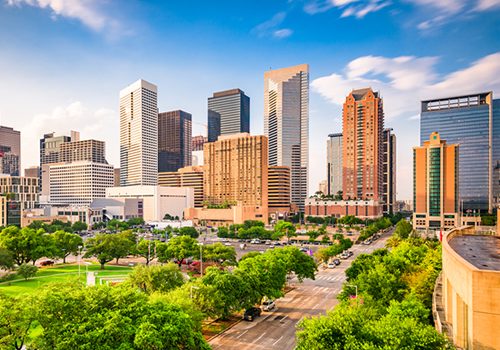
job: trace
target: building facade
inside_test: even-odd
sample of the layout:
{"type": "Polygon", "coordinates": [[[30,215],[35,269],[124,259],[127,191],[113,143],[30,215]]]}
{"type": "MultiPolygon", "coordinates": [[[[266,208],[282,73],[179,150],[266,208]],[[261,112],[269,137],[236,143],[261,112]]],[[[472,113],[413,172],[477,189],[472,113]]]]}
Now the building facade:
{"type": "Polygon", "coordinates": [[[189,187],[193,188],[194,192],[194,207],[199,208],[203,207],[204,197],[204,185],[203,181],[204,177],[203,167],[199,166],[191,166],[182,168],[175,172],[160,172],[158,175],[158,185],[168,187],[189,187]]]}
{"type": "Polygon", "coordinates": [[[334,200],[311,197],[306,200],[305,211],[305,216],[322,217],[333,216],[337,218],[343,217],[349,215],[355,216],[361,219],[376,219],[382,217],[383,213],[383,206],[380,202],[372,200],[334,200]]]}
{"type": "Polygon", "coordinates": [[[382,195],[383,209],[384,213],[391,214],[395,212],[396,194],[396,135],[391,131],[394,129],[385,129],[383,132],[383,158],[382,169],[383,173],[382,188],[382,195]]]}
{"type": "Polygon", "coordinates": [[[203,151],[203,146],[207,141],[208,143],[208,138],[202,135],[197,135],[192,137],[192,151],[203,151]]]}
{"type": "Polygon", "coordinates": [[[327,142],[327,192],[323,193],[326,195],[338,195],[342,190],[342,184],[343,186],[342,177],[342,137],[343,139],[342,133],[338,133],[334,134],[329,134],[327,142]]]}
{"type": "Polygon", "coordinates": [[[498,190],[498,182],[494,184],[495,174],[495,169],[500,167],[500,100],[493,100],[493,92],[482,93],[421,101],[420,128],[420,142],[422,146],[430,133],[437,132],[449,143],[458,144],[460,148],[459,167],[458,173],[460,174],[459,185],[461,211],[474,210],[479,210],[483,212],[491,212],[499,195],[498,190]]]}
{"type": "Polygon", "coordinates": [[[0,192],[4,197],[6,201],[6,211],[7,215],[6,224],[9,225],[21,226],[21,221],[22,211],[28,209],[32,209],[38,201],[39,194],[38,190],[39,190],[38,178],[33,178],[17,176],[0,175],[0,192]]]}
{"type": "Polygon", "coordinates": [[[38,166],[31,166],[33,167],[25,168],[24,171],[24,176],[27,177],[38,177],[40,173],[40,167],[38,166]]]}
{"type": "Polygon", "coordinates": [[[114,169],[112,165],[87,161],[79,161],[54,165],[49,166],[49,181],[50,185],[49,198],[49,202],[53,204],[74,205],[89,205],[94,199],[106,197],[106,188],[114,186],[114,169]]]}
{"type": "Polygon", "coordinates": [[[19,176],[21,167],[21,153],[20,132],[10,127],[0,126],[0,165],[2,168],[0,171],[1,174],[7,174],[15,176],[19,176]]]}
{"type": "Polygon", "coordinates": [[[120,180],[121,186],[146,185],[151,185],[155,186],[157,184],[158,162],[158,121],[157,88],[155,85],[144,80],[140,79],[120,91],[120,180]]]}
{"type": "Polygon", "coordinates": [[[212,97],[208,97],[208,142],[213,142],[217,140],[220,135],[228,135],[240,133],[250,133],[250,100],[241,89],[233,89],[224,91],[215,92],[212,97]]]}
{"type": "Polygon", "coordinates": [[[291,176],[290,168],[286,166],[269,166],[268,171],[268,205],[269,215],[271,219],[276,220],[285,219],[290,214],[291,208],[291,176]]]}
{"type": "Polygon", "coordinates": [[[180,110],[165,112],[158,114],[158,172],[167,172],[176,171],[181,168],[192,164],[192,118],[191,114],[180,110]]]}
{"type": "Polygon", "coordinates": [[[42,196],[49,196],[49,186],[50,188],[48,172],[50,164],[60,163],[62,158],[61,155],[61,145],[71,141],[71,136],[55,136],[55,133],[43,134],[43,138],[39,142],[40,147],[39,182],[40,188],[40,192],[42,196]]]}
{"type": "Polygon", "coordinates": [[[193,207],[194,203],[194,193],[193,189],[188,187],[180,188],[157,186],[127,186],[125,187],[112,187],[106,189],[106,198],[111,199],[117,199],[130,198],[141,199],[143,204],[143,219],[146,221],[162,221],[166,215],[183,217],[184,209],[193,207]]]}
{"type": "Polygon", "coordinates": [[[2,195],[0,195],[0,226],[5,227],[7,226],[7,200],[6,196],[2,195]]]}
{"type": "Polygon", "coordinates": [[[64,142],[60,144],[60,157],[59,162],[71,162],[88,161],[90,162],[107,164],[105,156],[105,142],[96,140],[73,140],[73,139],[69,142],[64,142]]]}
{"type": "Polygon", "coordinates": [[[429,141],[424,142],[423,146],[413,148],[414,157],[414,200],[413,227],[417,230],[435,230],[448,229],[459,226],[460,219],[459,210],[459,172],[458,168],[459,156],[459,146],[455,144],[448,144],[441,138],[438,132],[432,132],[429,141]]]}
{"type": "Polygon", "coordinates": [[[343,107],[343,153],[342,157],[343,167],[343,200],[356,199],[372,199],[380,202],[382,196],[383,172],[383,153],[383,134],[384,120],[383,103],[378,92],[374,92],[371,88],[365,88],[352,91],[347,97],[343,107]]]}
{"type": "Polygon", "coordinates": [[[264,75],[264,134],[269,138],[269,166],[288,166],[291,170],[291,201],[303,212],[304,204],[308,191],[309,126],[309,67],[306,63],[296,66],[274,70],[266,71],[264,75]]]}

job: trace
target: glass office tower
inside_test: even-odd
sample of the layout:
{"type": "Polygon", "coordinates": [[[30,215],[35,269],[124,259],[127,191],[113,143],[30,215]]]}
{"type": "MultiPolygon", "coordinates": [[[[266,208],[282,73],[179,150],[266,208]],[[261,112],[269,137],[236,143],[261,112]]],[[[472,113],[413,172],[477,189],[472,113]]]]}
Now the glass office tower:
{"type": "Polygon", "coordinates": [[[212,97],[208,98],[208,142],[215,142],[220,135],[228,135],[240,133],[250,133],[250,100],[241,89],[233,89],[214,93],[212,97]]]}
{"type": "Polygon", "coordinates": [[[493,102],[493,92],[488,92],[423,101],[421,101],[420,138],[421,146],[432,132],[438,132],[443,140],[450,144],[458,144],[460,149],[459,156],[459,195],[462,211],[474,210],[484,212],[491,212],[498,196],[499,183],[500,141],[500,118],[499,111],[494,112],[494,104],[498,106],[498,101],[493,102]]]}

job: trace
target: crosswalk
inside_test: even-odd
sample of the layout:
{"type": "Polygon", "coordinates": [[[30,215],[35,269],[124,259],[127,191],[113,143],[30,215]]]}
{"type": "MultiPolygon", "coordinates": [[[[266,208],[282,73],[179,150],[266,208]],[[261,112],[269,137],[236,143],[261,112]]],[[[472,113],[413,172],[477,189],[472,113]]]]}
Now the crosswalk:
{"type": "Polygon", "coordinates": [[[326,281],[334,282],[337,281],[344,281],[346,280],[346,276],[343,274],[339,275],[324,275],[316,276],[315,280],[326,281]]]}

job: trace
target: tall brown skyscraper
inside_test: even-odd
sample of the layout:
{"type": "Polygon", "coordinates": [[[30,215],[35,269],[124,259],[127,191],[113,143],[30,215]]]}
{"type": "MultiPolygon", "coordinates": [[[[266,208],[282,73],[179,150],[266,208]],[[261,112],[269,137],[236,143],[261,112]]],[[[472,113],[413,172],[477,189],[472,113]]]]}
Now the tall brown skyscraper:
{"type": "Polygon", "coordinates": [[[158,118],[158,172],[169,172],[176,171],[181,168],[192,164],[192,114],[179,110],[174,111],[159,113],[158,118]]]}
{"type": "Polygon", "coordinates": [[[343,107],[343,199],[365,199],[382,200],[383,184],[383,136],[384,120],[383,103],[378,92],[374,92],[370,87],[365,89],[353,90],[347,97],[343,107]]]}

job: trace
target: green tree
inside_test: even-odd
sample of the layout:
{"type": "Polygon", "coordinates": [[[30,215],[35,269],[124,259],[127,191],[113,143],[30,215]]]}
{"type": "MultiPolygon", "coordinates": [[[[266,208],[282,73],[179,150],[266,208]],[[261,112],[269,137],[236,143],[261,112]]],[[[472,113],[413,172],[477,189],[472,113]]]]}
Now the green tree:
{"type": "Polygon", "coordinates": [[[275,233],[281,237],[286,236],[288,240],[292,237],[297,235],[295,226],[292,223],[279,220],[276,224],[274,228],[275,233]]]}
{"type": "Polygon", "coordinates": [[[23,277],[26,281],[31,278],[35,276],[38,270],[38,268],[36,266],[24,263],[19,266],[16,271],[19,276],[23,277]]]}
{"type": "Polygon", "coordinates": [[[16,264],[20,265],[24,263],[32,262],[33,264],[40,258],[53,255],[54,251],[54,245],[51,235],[45,234],[43,230],[35,230],[27,227],[20,229],[14,226],[9,226],[0,232],[0,246],[12,252],[16,264]]]}
{"type": "Polygon", "coordinates": [[[312,257],[303,253],[296,247],[292,246],[288,246],[281,249],[276,249],[272,250],[266,253],[272,256],[276,256],[282,263],[285,268],[286,274],[294,272],[301,283],[305,278],[314,279],[317,271],[317,266],[312,257]]]}
{"type": "Polygon", "coordinates": [[[183,276],[177,265],[169,263],[165,265],[147,266],[140,265],[135,267],[129,275],[127,281],[132,285],[139,288],[144,292],[150,294],[154,292],[166,292],[181,286],[184,282],[183,276]]]}
{"type": "Polygon", "coordinates": [[[88,226],[86,223],[80,221],[76,221],[72,226],[73,232],[78,232],[87,230],[88,226]]]}
{"type": "Polygon", "coordinates": [[[89,238],[86,242],[86,254],[83,256],[86,258],[95,257],[99,262],[101,266],[100,268],[104,269],[106,263],[111,261],[115,258],[118,236],[113,234],[97,234],[94,238],[89,238]]]}
{"type": "Polygon", "coordinates": [[[165,245],[160,245],[157,249],[158,261],[162,262],[166,262],[172,259],[176,259],[179,261],[186,258],[194,256],[199,256],[199,249],[197,240],[188,236],[177,236],[179,237],[174,237],[165,245]]]}
{"type": "Polygon", "coordinates": [[[405,220],[400,220],[396,225],[396,227],[393,234],[394,236],[400,239],[407,239],[413,230],[412,224],[405,220]]]}
{"type": "Polygon", "coordinates": [[[31,340],[30,332],[35,323],[36,317],[36,303],[33,297],[29,296],[24,296],[21,298],[13,298],[0,293],[0,349],[11,349],[20,350],[25,348],[26,343],[31,340]]]}
{"type": "Polygon", "coordinates": [[[216,244],[203,245],[202,248],[203,261],[221,262],[225,262],[235,266],[236,262],[236,252],[234,246],[226,246],[220,243],[214,243],[216,244]]]}
{"type": "Polygon", "coordinates": [[[142,257],[146,259],[146,265],[149,266],[149,263],[154,259],[155,255],[155,248],[158,242],[158,241],[142,239],[138,242],[135,252],[137,255],[142,257]]]}
{"type": "Polygon", "coordinates": [[[145,222],[143,218],[138,217],[136,218],[131,218],[127,221],[127,225],[130,227],[135,226],[140,226],[145,224],[145,222]]]}
{"type": "Polygon", "coordinates": [[[0,268],[2,268],[8,270],[12,269],[14,266],[14,262],[15,264],[14,258],[12,252],[5,248],[0,248],[0,268]]]}
{"type": "Polygon", "coordinates": [[[63,259],[63,263],[66,263],[66,259],[69,255],[73,254],[75,255],[79,253],[79,247],[83,245],[83,240],[79,235],[62,231],[57,231],[52,234],[52,236],[55,248],[54,251],[54,257],[63,259]]]}
{"type": "Polygon", "coordinates": [[[182,235],[191,236],[189,237],[195,238],[199,237],[199,232],[193,227],[185,226],[187,227],[181,227],[179,230],[179,234],[182,235]]]}
{"type": "Polygon", "coordinates": [[[229,232],[228,228],[224,227],[219,227],[217,231],[217,236],[221,238],[228,238],[229,236],[229,232]]]}

